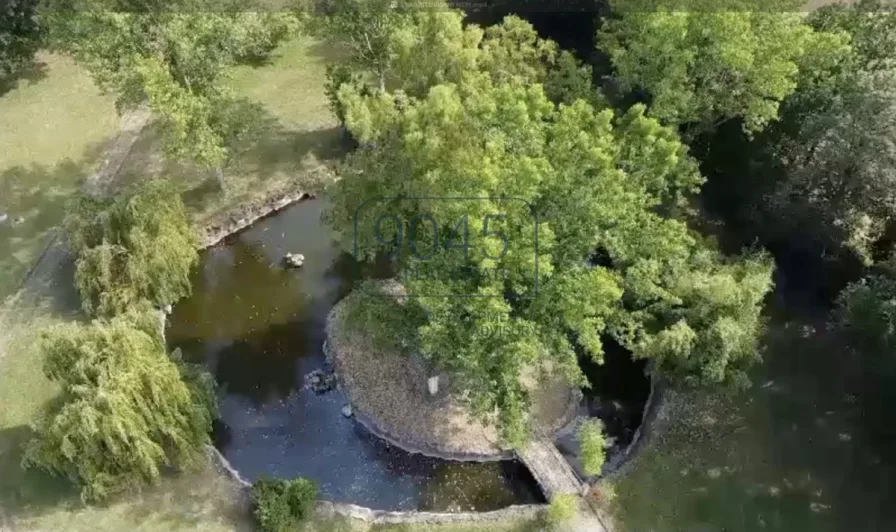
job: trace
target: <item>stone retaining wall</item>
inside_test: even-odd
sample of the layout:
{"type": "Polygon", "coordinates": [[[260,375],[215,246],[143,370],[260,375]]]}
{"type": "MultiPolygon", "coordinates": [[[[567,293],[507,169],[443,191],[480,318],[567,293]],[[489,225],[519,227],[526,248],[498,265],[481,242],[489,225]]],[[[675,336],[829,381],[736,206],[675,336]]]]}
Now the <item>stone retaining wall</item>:
{"type": "Polygon", "coordinates": [[[321,515],[327,516],[338,515],[360,520],[374,524],[454,524],[485,523],[492,522],[499,523],[518,520],[530,520],[538,517],[547,509],[547,505],[516,505],[490,512],[464,512],[448,513],[417,511],[410,511],[406,512],[374,510],[356,505],[323,501],[318,501],[316,508],[321,515]]]}
{"type": "Polygon", "coordinates": [[[205,249],[215,245],[225,238],[247,228],[259,220],[275,213],[292,204],[304,199],[312,198],[312,195],[301,191],[294,191],[271,199],[255,206],[237,208],[227,215],[220,218],[227,221],[220,223],[209,223],[207,227],[200,230],[200,249],[205,249]]]}

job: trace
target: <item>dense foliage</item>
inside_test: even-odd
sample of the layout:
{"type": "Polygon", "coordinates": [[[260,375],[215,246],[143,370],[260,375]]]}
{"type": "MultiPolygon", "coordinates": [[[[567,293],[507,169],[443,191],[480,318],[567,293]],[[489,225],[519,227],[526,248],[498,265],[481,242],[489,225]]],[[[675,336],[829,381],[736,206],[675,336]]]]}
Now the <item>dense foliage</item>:
{"type": "Polygon", "coordinates": [[[521,82],[542,83],[551,100],[569,103],[579,98],[600,102],[600,94],[591,87],[591,67],[583,64],[570,53],[559,49],[555,42],[540,38],[532,25],[516,16],[508,16],[501,24],[484,29],[472,24],[464,25],[462,13],[434,3],[422,10],[416,2],[384,2],[380,0],[340,0],[334,4],[323,24],[322,35],[347,47],[350,52],[342,69],[331,70],[331,90],[337,90],[342,83],[350,82],[355,86],[367,86],[367,92],[393,90],[420,97],[434,84],[460,81],[467,72],[488,71],[495,81],[501,83],[514,79],[521,82]]]}
{"type": "Polygon", "coordinates": [[[853,6],[829,6],[814,12],[808,21],[819,29],[843,36],[845,44],[838,54],[813,62],[800,88],[784,107],[784,123],[774,131],[771,152],[772,158],[781,164],[785,173],[768,195],[759,200],[770,215],[767,223],[782,232],[799,230],[811,235],[833,250],[851,250],[868,262],[872,261],[873,247],[896,218],[896,57],[892,54],[896,43],[896,12],[881,12],[879,2],[866,0],[853,6]]]}
{"type": "Polygon", "coordinates": [[[113,199],[103,200],[85,196],[75,203],[66,221],[73,247],[77,254],[75,281],[86,312],[96,315],[113,315],[124,311],[142,300],[147,300],[159,307],[171,304],[190,293],[190,270],[197,263],[196,238],[188,221],[183,203],[176,189],[166,181],[149,181],[113,199]]]}
{"type": "Polygon", "coordinates": [[[642,0],[636,1],[611,1],[614,17],[607,21],[598,33],[598,46],[611,57],[617,78],[628,88],[645,90],[650,96],[650,114],[669,124],[694,124],[701,130],[711,129],[727,119],[740,118],[746,131],[758,131],[777,118],[780,102],[796,90],[800,63],[805,55],[821,55],[838,43],[827,35],[817,35],[803,21],[798,0],[642,0]]]}
{"type": "MultiPolygon", "coordinates": [[[[498,72],[486,61],[449,82],[433,85],[418,98],[375,91],[366,95],[350,84],[339,90],[348,128],[362,146],[349,157],[333,193],[329,219],[362,258],[373,258],[395,235],[383,239],[383,214],[404,222],[429,214],[440,235],[478,235],[468,247],[466,237],[441,250],[428,231],[417,231],[415,250],[405,245],[392,250],[403,282],[411,295],[460,294],[489,297],[415,298],[411,303],[423,324],[408,342],[425,357],[455,374],[475,411],[487,416],[497,410],[507,440],[517,444],[525,440],[529,390],[520,377],[529,367],[554,368],[575,383],[585,382],[576,362],[579,353],[601,361],[603,335],[612,336],[639,357],[651,357],[663,371],[693,382],[745,382],[745,369],[758,357],[756,339],[761,327],[761,302],[770,287],[770,262],[762,255],[725,259],[677,217],[703,178],[674,131],[647,117],[643,105],[622,113],[596,109],[587,100],[558,106],[547,97],[544,86],[512,61],[536,61],[527,53],[521,60],[504,55],[498,72]],[[458,269],[507,272],[505,276],[453,275],[458,269]],[[427,201],[433,197],[486,197],[476,202],[427,201]],[[420,260],[418,249],[434,250],[433,257],[420,260]],[[369,202],[376,198],[403,198],[388,202],[369,202]],[[539,219],[536,245],[533,211],[539,219]],[[424,266],[430,274],[415,275],[424,266]]],[[[401,315],[383,311],[382,320],[401,315]]]]}
{"type": "Polygon", "coordinates": [[[37,12],[37,0],[5,0],[0,7],[0,80],[13,76],[32,61],[35,53],[42,42],[44,31],[37,12]]]}
{"type": "Polygon", "coordinates": [[[239,61],[263,57],[296,27],[298,19],[288,12],[248,11],[244,5],[213,0],[178,0],[174,2],[153,0],[136,5],[126,0],[60,0],[61,5],[50,11],[49,23],[52,42],[56,47],[73,55],[91,74],[100,86],[115,93],[119,109],[132,108],[146,101],[161,121],[168,154],[178,159],[192,160],[208,168],[220,168],[227,160],[228,148],[251,124],[246,109],[223,84],[228,68],[239,61]]]}
{"type": "Polygon", "coordinates": [[[848,286],[838,297],[835,321],[861,346],[878,353],[890,353],[896,343],[896,283],[891,276],[880,274],[870,276],[848,286]]]}
{"type": "Polygon", "coordinates": [[[136,489],[158,480],[165,467],[188,467],[196,463],[209,439],[214,401],[208,379],[194,380],[195,386],[188,386],[177,363],[168,357],[160,334],[157,314],[143,308],[108,320],[98,320],[85,325],[70,323],[45,331],[41,345],[45,373],[48,379],[59,384],[62,391],[34,425],[35,437],[28,445],[24,465],[41,468],[69,479],[81,486],[83,500],[102,500],[115,493],[136,489]]]}
{"type": "Polygon", "coordinates": [[[279,479],[261,479],[255,482],[251,489],[251,495],[254,515],[262,532],[290,532],[299,530],[304,520],[311,515],[318,492],[317,485],[306,479],[298,478],[289,480],[279,479]]]}

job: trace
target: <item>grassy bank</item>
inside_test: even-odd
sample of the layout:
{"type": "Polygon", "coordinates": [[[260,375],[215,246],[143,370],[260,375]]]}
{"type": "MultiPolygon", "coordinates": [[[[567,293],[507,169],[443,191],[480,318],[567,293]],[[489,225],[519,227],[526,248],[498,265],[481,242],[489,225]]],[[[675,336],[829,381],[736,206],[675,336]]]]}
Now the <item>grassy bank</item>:
{"type": "Polygon", "coordinates": [[[891,444],[896,433],[887,422],[886,412],[895,398],[886,385],[886,374],[877,361],[852,354],[841,339],[804,320],[774,316],[766,338],[766,362],[755,372],[752,389],[742,394],[706,391],[670,393],[666,419],[659,421],[656,435],[626,474],[616,482],[615,516],[621,532],[722,530],[729,531],[871,531],[896,530],[896,512],[889,503],[896,494],[896,459],[891,444]]]}
{"type": "Polygon", "coordinates": [[[64,214],[64,204],[99,163],[99,157],[109,140],[116,133],[118,122],[112,98],[100,94],[89,77],[70,60],[60,56],[43,53],[38,55],[35,66],[13,87],[0,87],[0,154],[0,213],[8,214],[8,220],[0,225],[0,302],[12,292],[43,250],[52,229],[59,224],[64,214]],[[25,219],[20,225],[12,223],[18,216],[25,219]]]}

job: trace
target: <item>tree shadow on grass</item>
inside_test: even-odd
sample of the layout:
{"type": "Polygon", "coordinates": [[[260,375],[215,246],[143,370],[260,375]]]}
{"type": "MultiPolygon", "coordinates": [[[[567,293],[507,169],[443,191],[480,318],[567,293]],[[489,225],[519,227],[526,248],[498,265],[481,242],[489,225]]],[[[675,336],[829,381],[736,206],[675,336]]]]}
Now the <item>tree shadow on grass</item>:
{"type": "Polygon", "coordinates": [[[48,75],[48,65],[41,60],[33,59],[30,64],[23,68],[12,76],[0,76],[0,97],[18,87],[23,81],[29,84],[35,84],[45,79],[48,75]]]}
{"type": "Polygon", "coordinates": [[[165,475],[158,486],[147,487],[140,493],[122,494],[100,504],[84,505],[81,501],[77,487],[66,479],[53,476],[38,469],[22,469],[21,463],[25,445],[35,433],[26,425],[0,430],[0,527],[21,525],[23,530],[34,526],[43,529],[45,523],[55,523],[62,517],[71,529],[126,530],[139,526],[145,529],[193,530],[210,522],[220,522],[228,529],[243,532],[251,532],[248,502],[235,485],[208,465],[196,471],[165,475]]]}
{"type": "Polygon", "coordinates": [[[14,166],[0,170],[0,213],[5,213],[7,218],[0,226],[0,299],[4,298],[15,290],[55,236],[54,232],[64,220],[67,202],[78,193],[82,184],[105,149],[107,142],[99,142],[89,146],[79,160],[66,159],[52,166],[34,163],[29,166],[14,166]]]}
{"type": "Polygon", "coordinates": [[[242,112],[252,119],[235,135],[243,137],[232,144],[230,162],[223,168],[228,190],[224,194],[218,184],[213,171],[189,163],[170,160],[164,156],[162,129],[156,124],[147,127],[132,149],[120,172],[118,183],[133,183],[142,179],[167,178],[177,183],[183,192],[183,198],[188,210],[201,218],[222,208],[252,202],[253,198],[298,190],[313,192],[320,188],[329,164],[344,152],[342,129],[335,126],[312,131],[289,127],[264,107],[244,100],[242,112]]]}
{"type": "Polygon", "coordinates": [[[24,452],[24,446],[34,434],[30,427],[23,425],[0,430],[0,516],[5,515],[13,520],[38,515],[49,508],[80,504],[77,490],[64,479],[54,477],[38,469],[22,469],[21,463],[24,452]]]}
{"type": "Polygon", "coordinates": [[[792,322],[770,343],[769,367],[763,371],[770,377],[766,384],[769,414],[775,436],[769,445],[777,462],[811,477],[830,508],[816,504],[816,511],[829,513],[828,519],[844,529],[863,530],[893,529],[896,524],[896,509],[889,503],[896,494],[896,433],[894,429],[896,397],[893,384],[896,380],[891,353],[882,357],[856,351],[849,340],[836,330],[825,330],[821,327],[792,322]]]}

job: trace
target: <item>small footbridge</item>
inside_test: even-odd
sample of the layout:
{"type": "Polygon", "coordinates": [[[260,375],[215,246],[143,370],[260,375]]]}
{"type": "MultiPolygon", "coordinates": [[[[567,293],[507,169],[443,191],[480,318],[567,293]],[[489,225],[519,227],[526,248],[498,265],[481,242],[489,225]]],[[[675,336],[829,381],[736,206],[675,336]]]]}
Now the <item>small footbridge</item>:
{"type": "MultiPolygon", "coordinates": [[[[585,495],[587,487],[560,452],[549,437],[539,431],[532,438],[526,448],[517,453],[520,460],[525,464],[541,487],[543,493],[548,500],[553,500],[555,496],[562,494],[568,494],[580,496],[585,495]]],[[[577,517],[561,529],[565,532],[609,532],[594,508],[583,497],[577,517]]]]}

